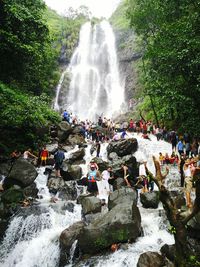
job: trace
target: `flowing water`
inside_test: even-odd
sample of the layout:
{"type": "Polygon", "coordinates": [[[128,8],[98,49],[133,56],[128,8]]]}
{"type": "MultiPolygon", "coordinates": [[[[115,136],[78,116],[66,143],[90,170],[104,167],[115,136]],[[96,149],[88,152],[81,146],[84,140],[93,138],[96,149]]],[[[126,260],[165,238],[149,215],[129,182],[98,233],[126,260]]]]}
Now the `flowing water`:
{"type": "Polygon", "coordinates": [[[93,26],[90,22],[84,24],[81,29],[79,39],[79,44],[72,57],[69,67],[67,69],[71,76],[71,81],[67,98],[67,104],[64,99],[60,108],[58,101],[61,85],[64,78],[64,73],[61,78],[57,90],[56,100],[54,105],[55,109],[64,108],[70,111],[81,119],[89,119],[93,121],[99,116],[106,116],[111,117],[119,113],[125,105],[124,104],[124,89],[122,80],[119,74],[116,49],[115,44],[115,37],[112,29],[108,21],[102,21],[102,22],[93,26]]]}
{"type": "MultiPolygon", "coordinates": [[[[62,231],[70,225],[81,219],[81,207],[75,203],[74,213],[62,210],[63,202],[59,199],[57,203],[50,203],[50,195],[46,186],[47,178],[43,173],[44,167],[39,169],[39,174],[36,181],[41,195],[43,198],[35,208],[23,208],[11,221],[0,249],[1,261],[0,259],[1,266],[6,267],[20,266],[21,267],[54,267],[58,266],[59,260],[59,237],[62,231]]],[[[134,244],[128,244],[125,250],[123,247],[114,253],[102,256],[94,257],[88,261],[80,263],[78,266],[90,266],[103,267],[110,266],[117,267],[128,266],[132,267],[136,266],[139,255],[146,251],[158,251],[165,243],[170,244],[174,244],[174,238],[167,230],[166,219],[163,215],[163,209],[161,203],[158,209],[144,209],[139,202],[138,205],[141,213],[144,236],[138,238],[134,244]]],[[[147,159],[149,168],[154,172],[151,158],[152,154],[158,155],[159,151],[171,153],[171,145],[163,141],[158,141],[152,136],[152,141],[142,139],[140,136],[134,135],[138,139],[139,147],[136,156],[138,160],[142,160],[147,159]]],[[[179,181],[177,168],[171,166],[170,174],[168,179],[170,186],[176,185],[179,181]]],[[[87,171],[87,165],[92,156],[90,154],[90,144],[86,149],[86,157],[85,155],[86,164],[83,169],[84,175],[87,171]]],[[[101,157],[106,160],[106,148],[107,144],[103,144],[101,152],[101,157]]],[[[71,262],[70,266],[74,266],[71,262]]]]}

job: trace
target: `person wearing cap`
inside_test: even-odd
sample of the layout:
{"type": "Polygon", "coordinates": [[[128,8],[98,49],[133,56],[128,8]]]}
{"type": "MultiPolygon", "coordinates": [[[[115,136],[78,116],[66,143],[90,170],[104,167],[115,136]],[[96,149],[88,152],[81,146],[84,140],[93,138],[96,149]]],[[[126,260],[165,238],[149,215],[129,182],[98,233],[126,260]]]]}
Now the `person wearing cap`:
{"type": "Polygon", "coordinates": [[[97,171],[96,166],[98,164],[94,163],[90,163],[90,171],[89,171],[87,176],[88,182],[88,186],[87,188],[88,192],[93,193],[95,195],[97,195],[98,191],[98,189],[96,181],[99,181],[100,179],[100,174],[98,170],[97,171]]]}
{"type": "Polygon", "coordinates": [[[185,163],[183,167],[184,174],[185,180],[184,178],[185,183],[185,187],[186,199],[186,204],[188,208],[191,208],[192,206],[191,200],[191,196],[190,196],[193,185],[192,180],[192,174],[190,165],[190,161],[188,158],[185,162],[185,163]]]}

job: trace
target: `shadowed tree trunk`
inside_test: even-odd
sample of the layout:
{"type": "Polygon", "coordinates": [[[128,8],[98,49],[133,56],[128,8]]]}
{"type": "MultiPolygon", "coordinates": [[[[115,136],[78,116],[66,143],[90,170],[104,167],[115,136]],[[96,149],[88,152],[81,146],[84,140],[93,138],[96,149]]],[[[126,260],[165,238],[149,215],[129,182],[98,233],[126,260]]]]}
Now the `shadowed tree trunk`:
{"type": "Polygon", "coordinates": [[[175,240],[176,255],[175,256],[175,264],[179,267],[188,267],[188,262],[190,255],[195,254],[191,250],[188,244],[187,239],[187,233],[186,226],[187,222],[197,214],[200,210],[200,180],[199,176],[196,180],[196,197],[193,209],[191,213],[187,217],[183,218],[177,208],[175,202],[171,196],[170,193],[164,185],[164,181],[169,172],[168,166],[166,169],[166,173],[162,175],[160,164],[153,156],[154,166],[155,164],[156,173],[155,178],[153,175],[148,169],[146,165],[145,166],[147,173],[157,185],[159,189],[160,193],[160,199],[166,212],[167,217],[172,227],[175,240]]]}

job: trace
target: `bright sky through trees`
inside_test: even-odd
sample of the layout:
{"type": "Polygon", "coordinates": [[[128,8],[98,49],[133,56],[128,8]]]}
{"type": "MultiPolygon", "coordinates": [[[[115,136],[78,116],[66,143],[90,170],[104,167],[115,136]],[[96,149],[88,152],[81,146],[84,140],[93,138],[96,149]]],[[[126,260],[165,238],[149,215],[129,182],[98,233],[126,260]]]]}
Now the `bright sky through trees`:
{"type": "Polygon", "coordinates": [[[55,10],[60,14],[64,13],[64,11],[70,7],[77,8],[82,5],[88,6],[93,16],[98,17],[104,17],[109,18],[120,2],[122,0],[44,0],[47,5],[51,8],[55,10]]]}

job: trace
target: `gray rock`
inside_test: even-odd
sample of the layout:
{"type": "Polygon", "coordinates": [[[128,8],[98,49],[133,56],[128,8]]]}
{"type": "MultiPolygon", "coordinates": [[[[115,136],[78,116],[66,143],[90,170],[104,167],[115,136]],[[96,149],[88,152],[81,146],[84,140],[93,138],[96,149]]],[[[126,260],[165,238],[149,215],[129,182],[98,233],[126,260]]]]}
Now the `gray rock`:
{"type": "Polygon", "coordinates": [[[129,240],[133,241],[140,235],[141,231],[141,218],[139,210],[135,204],[131,205],[131,203],[121,203],[105,214],[99,218],[98,218],[92,223],[82,229],[78,239],[79,245],[82,252],[86,254],[94,254],[100,252],[104,249],[108,248],[114,243],[126,242],[129,240]]]}
{"type": "Polygon", "coordinates": [[[108,159],[112,161],[115,161],[120,159],[116,152],[112,152],[108,155],[108,159]]]}
{"type": "Polygon", "coordinates": [[[85,140],[83,136],[82,135],[74,134],[75,135],[70,135],[68,138],[68,140],[69,144],[74,145],[82,145],[80,144],[85,143],[85,140]]]}
{"type": "Polygon", "coordinates": [[[27,187],[24,188],[23,191],[25,197],[29,197],[36,198],[38,197],[38,190],[35,182],[33,183],[27,187]]]}
{"type": "Polygon", "coordinates": [[[107,148],[108,155],[109,154],[113,152],[117,153],[117,155],[121,157],[124,156],[132,154],[136,152],[138,147],[137,139],[133,138],[130,139],[120,140],[116,142],[117,141],[114,141],[110,142],[107,148]]]}
{"type": "Polygon", "coordinates": [[[160,253],[154,252],[146,252],[142,254],[141,254],[138,261],[137,266],[138,267],[162,267],[166,264],[165,263],[164,257],[159,254],[160,253]]]}
{"type": "Polygon", "coordinates": [[[59,189],[58,193],[58,197],[62,199],[63,200],[76,200],[76,199],[78,195],[77,189],[76,182],[70,181],[66,182],[65,182],[63,187],[59,189]]]}
{"type": "Polygon", "coordinates": [[[78,194],[77,189],[76,182],[72,181],[64,181],[63,178],[50,178],[47,185],[48,187],[50,192],[54,194],[58,193],[58,197],[62,199],[63,200],[76,200],[78,194]]]}
{"type": "Polygon", "coordinates": [[[50,154],[53,154],[57,151],[58,147],[58,143],[56,142],[57,143],[47,144],[46,147],[50,154]]]}
{"type": "Polygon", "coordinates": [[[82,199],[82,203],[81,201],[83,215],[84,215],[88,214],[93,213],[101,212],[101,200],[93,196],[89,197],[86,197],[82,199]]]}
{"type": "Polygon", "coordinates": [[[62,167],[61,174],[64,180],[66,181],[75,180],[79,180],[82,176],[82,168],[80,166],[76,165],[72,165],[65,162],[63,162],[62,167]]]}
{"type": "Polygon", "coordinates": [[[73,130],[70,124],[65,121],[62,121],[58,126],[58,138],[60,143],[65,142],[72,131],[73,130]]]}
{"type": "Polygon", "coordinates": [[[118,178],[114,180],[113,185],[113,190],[116,191],[114,190],[119,190],[120,189],[125,187],[123,186],[126,186],[125,180],[122,178],[118,178]]]}
{"type": "Polygon", "coordinates": [[[77,204],[82,204],[83,199],[89,197],[94,196],[91,194],[82,194],[78,196],[77,200],[77,204]]]}
{"type": "Polygon", "coordinates": [[[60,241],[60,259],[59,266],[62,267],[67,266],[65,265],[69,263],[70,255],[70,251],[72,246],[77,239],[80,233],[84,226],[84,222],[80,221],[75,223],[61,233],[59,241],[60,241]]]}
{"type": "Polygon", "coordinates": [[[32,164],[27,161],[23,159],[19,159],[15,161],[11,170],[8,176],[8,178],[17,180],[18,181],[22,184],[23,187],[26,187],[32,184],[35,180],[38,174],[35,168],[32,164]]]}
{"type": "Polygon", "coordinates": [[[137,204],[137,192],[133,189],[128,187],[124,187],[111,193],[108,200],[108,206],[109,210],[113,209],[116,205],[123,203],[126,203],[130,205],[135,204],[137,204]]]}
{"type": "Polygon", "coordinates": [[[80,148],[80,149],[72,153],[69,157],[68,161],[71,163],[73,163],[78,160],[82,160],[84,158],[85,154],[85,150],[84,148],[80,148]]]}
{"type": "Polygon", "coordinates": [[[151,192],[141,193],[140,196],[140,200],[144,208],[154,208],[154,209],[158,208],[159,200],[159,192],[155,191],[151,192]]]}

